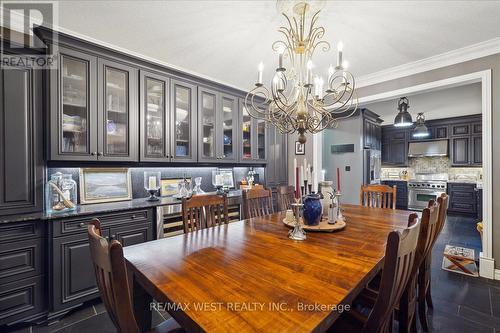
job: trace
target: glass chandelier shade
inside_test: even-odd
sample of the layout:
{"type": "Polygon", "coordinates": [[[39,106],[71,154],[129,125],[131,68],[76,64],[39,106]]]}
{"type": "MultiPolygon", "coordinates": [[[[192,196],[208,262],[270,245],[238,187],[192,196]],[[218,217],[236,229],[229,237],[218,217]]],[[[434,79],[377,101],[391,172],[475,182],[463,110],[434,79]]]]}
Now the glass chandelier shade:
{"type": "Polygon", "coordinates": [[[398,109],[399,111],[395,118],[394,122],[394,126],[397,127],[408,127],[413,126],[413,122],[411,114],[408,111],[409,106],[409,102],[407,98],[406,97],[402,97],[398,102],[398,109]]]}
{"type": "Polygon", "coordinates": [[[425,124],[425,118],[423,114],[424,113],[418,113],[416,119],[417,124],[413,132],[413,137],[418,138],[425,138],[429,136],[430,136],[430,134],[429,130],[425,124]]]}
{"type": "Polygon", "coordinates": [[[277,8],[284,17],[287,24],[279,27],[278,31],[283,38],[274,42],[271,47],[277,54],[279,62],[269,86],[264,85],[262,80],[263,74],[263,63],[258,66],[258,79],[254,87],[247,95],[245,99],[245,106],[250,116],[259,119],[263,119],[274,126],[282,133],[299,133],[299,142],[304,143],[306,139],[305,133],[317,133],[327,128],[336,127],[339,120],[351,116],[356,111],[357,105],[354,76],[347,70],[346,62],[343,61],[343,47],[341,42],[337,46],[337,53],[336,66],[325,70],[326,79],[314,72],[313,57],[316,50],[329,51],[331,47],[329,43],[323,39],[325,28],[317,24],[320,12],[324,5],[324,1],[312,0],[277,0],[277,8]]]}

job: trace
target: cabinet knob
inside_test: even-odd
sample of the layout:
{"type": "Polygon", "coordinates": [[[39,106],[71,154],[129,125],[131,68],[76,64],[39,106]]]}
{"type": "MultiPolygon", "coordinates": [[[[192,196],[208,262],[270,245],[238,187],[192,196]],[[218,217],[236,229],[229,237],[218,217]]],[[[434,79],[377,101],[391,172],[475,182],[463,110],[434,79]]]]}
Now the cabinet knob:
{"type": "Polygon", "coordinates": [[[85,227],[85,223],[83,222],[81,222],[77,225],[81,228],[85,227]]]}
{"type": "Polygon", "coordinates": [[[94,156],[98,153],[94,152],[91,152],[90,155],[92,156],[94,156]]]}
{"type": "Polygon", "coordinates": [[[136,217],[136,216],[134,213],[132,216],[131,214],[131,219],[135,219],[136,217]]]}
{"type": "Polygon", "coordinates": [[[103,152],[99,152],[98,151],[97,156],[103,156],[103,152]]]}

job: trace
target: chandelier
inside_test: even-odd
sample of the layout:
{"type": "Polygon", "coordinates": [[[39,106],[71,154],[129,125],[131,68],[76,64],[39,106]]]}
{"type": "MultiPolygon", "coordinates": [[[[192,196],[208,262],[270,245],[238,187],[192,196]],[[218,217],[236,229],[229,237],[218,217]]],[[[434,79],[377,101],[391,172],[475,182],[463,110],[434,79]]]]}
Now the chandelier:
{"type": "Polygon", "coordinates": [[[357,105],[354,76],[347,69],[347,64],[343,60],[343,50],[342,43],[338,42],[336,65],[328,68],[326,81],[318,72],[314,73],[313,57],[316,50],[327,52],[331,47],[327,41],[322,40],[325,33],[325,28],[316,24],[325,1],[303,0],[277,0],[277,9],[286,18],[286,24],[278,29],[283,38],[272,43],[272,48],[278,55],[278,66],[268,88],[262,83],[263,67],[262,61],[258,67],[258,79],[253,89],[246,94],[245,105],[248,113],[251,117],[264,120],[273,125],[283,134],[299,133],[298,141],[302,143],[306,142],[305,132],[317,133],[327,128],[336,128],[339,120],[350,117],[356,111],[357,105]],[[290,64],[287,68],[284,64],[285,60],[290,64]]]}

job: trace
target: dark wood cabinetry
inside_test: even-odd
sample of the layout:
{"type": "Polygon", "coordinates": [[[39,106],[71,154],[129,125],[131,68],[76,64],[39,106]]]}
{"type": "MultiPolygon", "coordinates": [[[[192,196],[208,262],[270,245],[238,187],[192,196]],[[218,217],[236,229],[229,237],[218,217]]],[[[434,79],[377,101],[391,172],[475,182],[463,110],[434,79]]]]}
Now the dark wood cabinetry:
{"type": "Polygon", "coordinates": [[[395,186],[397,187],[396,200],[396,209],[408,210],[408,189],[407,182],[405,181],[383,181],[382,184],[392,187],[395,186]]]}
{"type": "Polygon", "coordinates": [[[274,126],[270,126],[268,132],[269,136],[268,155],[268,165],[266,169],[266,183],[267,187],[274,188],[279,185],[288,185],[288,180],[287,145],[287,134],[281,134],[274,126]]]}
{"type": "Polygon", "coordinates": [[[364,148],[380,150],[381,148],[382,132],[381,127],[379,123],[370,119],[364,119],[363,124],[363,136],[364,148]]]}
{"type": "Polygon", "coordinates": [[[472,216],[477,216],[477,196],[478,192],[476,184],[466,183],[448,183],[448,193],[450,197],[448,212],[450,214],[464,214],[472,216]]]}
{"type": "Polygon", "coordinates": [[[86,232],[88,223],[94,218],[99,218],[102,224],[103,236],[109,239],[117,239],[125,246],[141,243],[153,239],[153,224],[154,218],[152,209],[128,211],[92,216],[69,218],[52,221],[50,236],[52,240],[50,263],[52,278],[51,282],[52,302],[50,309],[51,317],[56,317],[85,301],[98,297],[98,290],[95,283],[94,273],[91,261],[87,236],[86,232]]]}
{"type": "Polygon", "coordinates": [[[36,221],[7,223],[0,225],[0,273],[0,325],[11,324],[21,320],[26,321],[36,320],[46,314],[47,300],[45,281],[45,247],[46,243],[44,225],[43,221],[36,221]]]}
{"type": "Polygon", "coordinates": [[[405,130],[397,129],[387,126],[382,128],[382,163],[383,165],[399,167],[407,166],[408,162],[408,144],[407,133],[405,130]]]}
{"type": "Polygon", "coordinates": [[[452,166],[482,166],[482,125],[480,117],[473,117],[470,121],[463,123],[451,125],[450,153],[452,166]]]}
{"type": "Polygon", "coordinates": [[[41,124],[43,120],[42,115],[42,80],[40,71],[28,67],[16,66],[10,66],[2,64],[0,71],[0,206],[0,215],[15,214],[39,211],[42,209],[43,175],[42,145],[43,141],[41,124]]]}

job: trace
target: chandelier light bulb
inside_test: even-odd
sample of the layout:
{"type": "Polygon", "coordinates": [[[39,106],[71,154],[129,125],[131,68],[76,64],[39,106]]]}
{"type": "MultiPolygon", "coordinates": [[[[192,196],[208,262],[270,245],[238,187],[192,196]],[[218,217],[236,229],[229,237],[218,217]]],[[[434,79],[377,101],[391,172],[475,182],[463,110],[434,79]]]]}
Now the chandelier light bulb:
{"type": "Polygon", "coordinates": [[[342,60],[343,48],[343,44],[341,41],[338,43],[337,50],[337,67],[341,67],[343,62],[342,60]]]}
{"type": "Polygon", "coordinates": [[[258,69],[261,73],[263,71],[264,67],[264,65],[262,61],[261,61],[258,66],[258,69]]]}
{"type": "Polygon", "coordinates": [[[338,52],[342,52],[343,50],[343,46],[344,46],[342,41],[339,41],[337,48],[338,52]]]}
{"type": "Polygon", "coordinates": [[[344,70],[348,69],[349,65],[349,62],[347,61],[343,61],[342,66],[344,70]]]}
{"type": "Polygon", "coordinates": [[[261,86],[263,82],[263,69],[264,67],[263,62],[260,62],[258,66],[258,77],[257,84],[255,85],[259,85],[261,86]]]}

